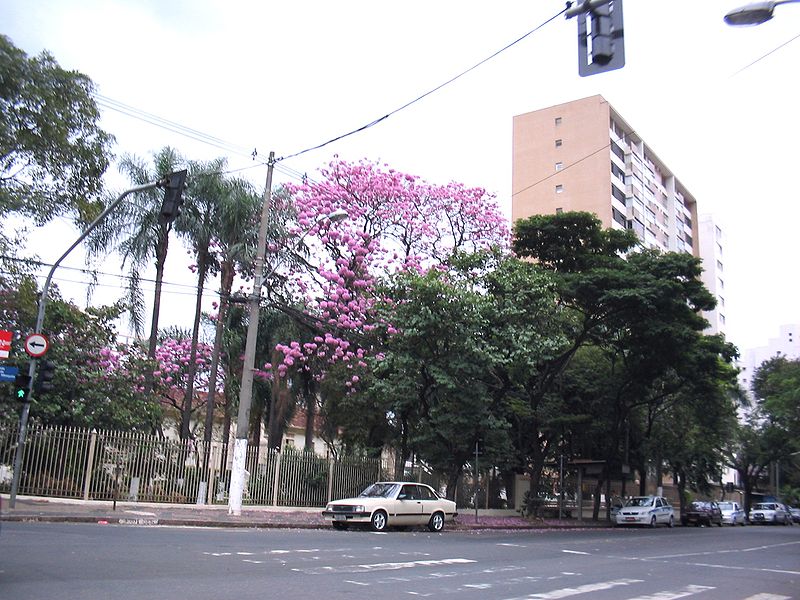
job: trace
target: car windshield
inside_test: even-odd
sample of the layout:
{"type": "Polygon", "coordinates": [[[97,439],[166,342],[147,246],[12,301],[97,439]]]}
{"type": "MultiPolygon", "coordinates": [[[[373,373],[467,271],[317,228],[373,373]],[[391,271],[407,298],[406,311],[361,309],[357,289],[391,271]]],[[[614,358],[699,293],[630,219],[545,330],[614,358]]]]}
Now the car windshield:
{"type": "Polygon", "coordinates": [[[720,510],[734,510],[734,506],[733,503],[729,502],[723,502],[719,503],[720,510]]]}
{"type": "Polygon", "coordinates": [[[775,510],[777,507],[777,505],[772,503],[760,503],[755,505],[755,509],[760,510],[775,510]]]}
{"type": "Polygon", "coordinates": [[[653,497],[633,497],[626,502],[625,506],[634,507],[647,507],[653,505],[653,497]]]}
{"type": "Polygon", "coordinates": [[[704,502],[696,501],[691,503],[691,508],[699,510],[701,510],[705,509],[709,507],[708,503],[704,502]]]}
{"type": "Polygon", "coordinates": [[[397,488],[399,486],[394,483],[374,483],[364,490],[360,495],[360,497],[390,497],[397,488]]]}

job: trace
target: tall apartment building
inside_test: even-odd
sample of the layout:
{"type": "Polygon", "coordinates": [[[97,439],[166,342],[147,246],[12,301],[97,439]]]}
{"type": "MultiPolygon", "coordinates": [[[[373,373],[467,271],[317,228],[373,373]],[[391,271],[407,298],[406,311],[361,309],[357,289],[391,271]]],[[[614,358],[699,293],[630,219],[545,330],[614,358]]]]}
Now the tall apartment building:
{"type": "Polygon", "coordinates": [[[647,145],[602,96],[598,95],[516,116],[513,121],[512,220],[538,214],[550,214],[565,211],[585,211],[595,213],[606,228],[632,228],[648,247],[699,254],[697,242],[697,209],[695,199],[647,145]]]}
{"type": "MultiPolygon", "coordinates": [[[[670,251],[688,252],[703,259],[707,277],[713,278],[709,290],[717,294],[718,302],[722,304],[722,236],[714,237],[712,245],[701,244],[696,199],[637,133],[602,96],[598,95],[515,116],[513,121],[512,192],[512,221],[538,214],[550,214],[569,211],[584,211],[594,213],[606,228],[632,229],[647,247],[670,251]]],[[[716,312],[707,314],[711,332],[721,331],[724,318],[722,305],[716,312]]]]}

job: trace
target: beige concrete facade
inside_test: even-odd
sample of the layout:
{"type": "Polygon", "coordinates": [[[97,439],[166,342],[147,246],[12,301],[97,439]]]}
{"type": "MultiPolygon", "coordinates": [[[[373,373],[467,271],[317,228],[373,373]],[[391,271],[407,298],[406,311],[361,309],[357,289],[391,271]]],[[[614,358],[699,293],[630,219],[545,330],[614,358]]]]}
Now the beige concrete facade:
{"type": "Polygon", "coordinates": [[[669,251],[684,251],[699,256],[697,207],[695,199],[647,145],[602,96],[598,95],[516,116],[513,121],[512,192],[512,221],[534,215],[571,211],[593,212],[607,228],[632,228],[646,246],[669,251]]]}

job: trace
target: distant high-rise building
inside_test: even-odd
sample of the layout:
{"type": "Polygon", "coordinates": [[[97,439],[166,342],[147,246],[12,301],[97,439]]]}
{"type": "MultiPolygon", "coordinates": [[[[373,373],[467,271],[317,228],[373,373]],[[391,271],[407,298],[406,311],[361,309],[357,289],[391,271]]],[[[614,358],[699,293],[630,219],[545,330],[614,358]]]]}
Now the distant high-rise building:
{"type": "Polygon", "coordinates": [[[739,381],[742,387],[749,392],[751,392],[752,380],[759,367],[767,360],[780,356],[792,360],[800,359],[800,324],[788,324],[780,327],[778,337],[770,338],[766,345],[754,348],[744,349],[739,362],[740,371],[739,376],[739,381]]]}
{"type": "Polygon", "coordinates": [[[516,116],[513,121],[512,192],[512,221],[538,214],[551,214],[570,211],[583,211],[595,214],[606,228],[632,229],[647,247],[668,251],[687,252],[702,259],[705,271],[703,279],[707,287],[718,299],[717,309],[705,315],[710,324],[707,333],[724,332],[724,280],[722,274],[722,231],[710,217],[699,220],[695,198],[641,137],[602,96],[596,95],[516,116]]]}

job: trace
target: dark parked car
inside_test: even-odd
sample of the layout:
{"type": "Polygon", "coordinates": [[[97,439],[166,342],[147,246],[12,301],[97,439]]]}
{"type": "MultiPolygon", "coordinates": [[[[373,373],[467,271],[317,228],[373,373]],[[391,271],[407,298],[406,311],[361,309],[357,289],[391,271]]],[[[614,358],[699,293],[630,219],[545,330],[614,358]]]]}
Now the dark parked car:
{"type": "Polygon", "coordinates": [[[698,526],[705,525],[709,526],[716,524],[721,527],[723,523],[721,510],[717,502],[711,501],[693,501],[687,508],[685,513],[682,518],[682,524],[698,526]]]}
{"type": "Polygon", "coordinates": [[[800,523],[800,508],[796,507],[790,507],[789,510],[793,523],[800,523]]]}

